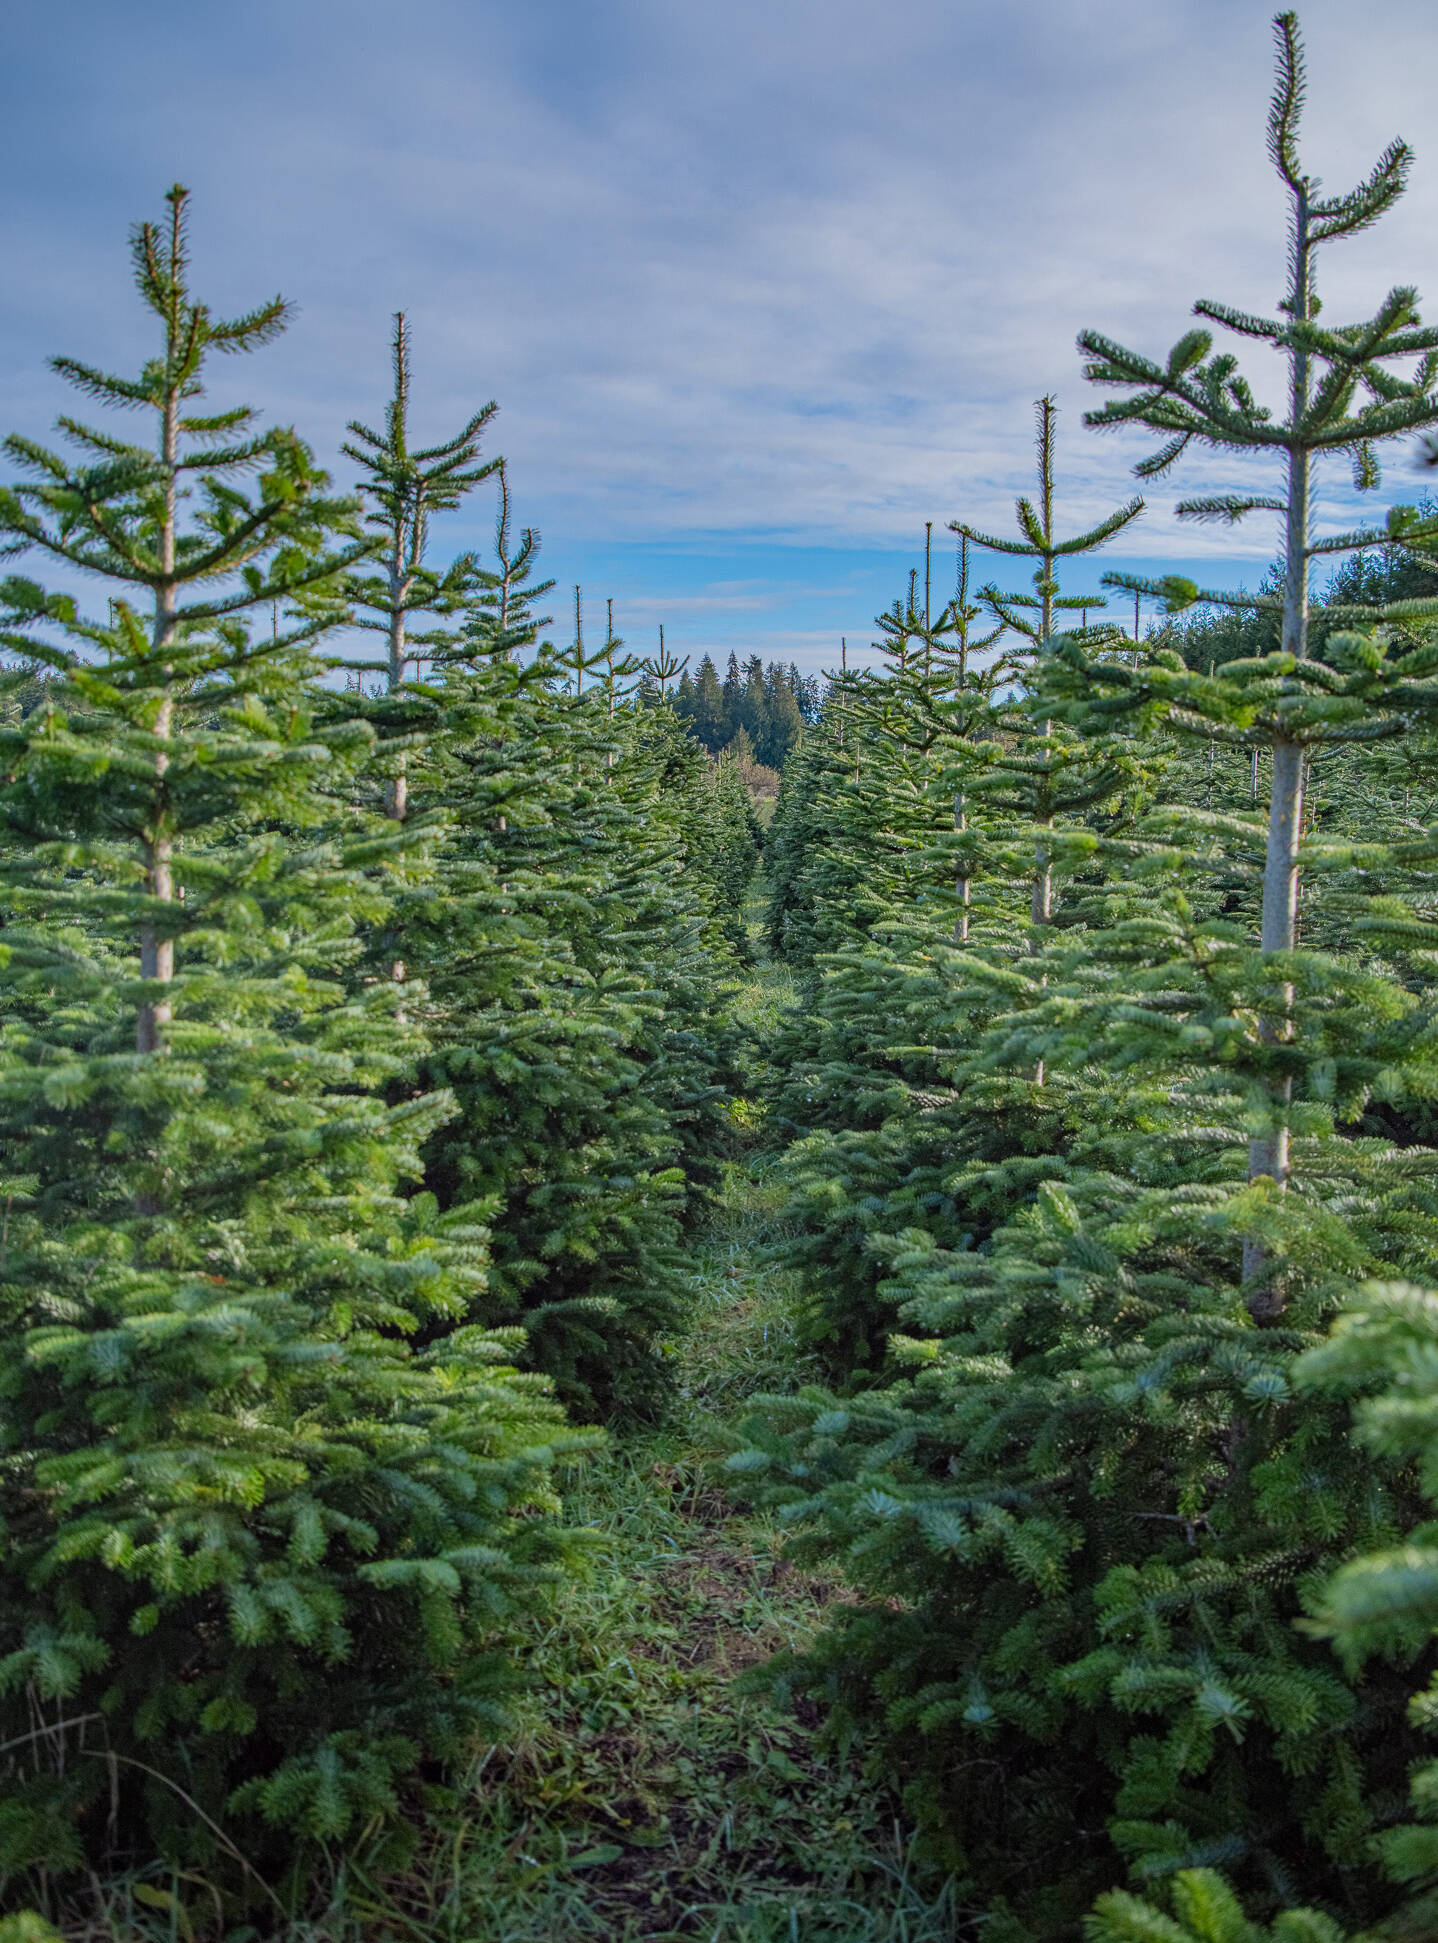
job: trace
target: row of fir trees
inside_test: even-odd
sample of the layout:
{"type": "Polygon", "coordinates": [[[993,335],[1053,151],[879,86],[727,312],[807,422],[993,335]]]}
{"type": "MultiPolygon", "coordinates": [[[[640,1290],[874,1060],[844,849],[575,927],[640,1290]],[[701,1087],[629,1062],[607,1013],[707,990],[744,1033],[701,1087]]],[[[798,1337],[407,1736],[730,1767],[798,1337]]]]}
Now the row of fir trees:
{"type": "Polygon", "coordinates": [[[535,534],[514,531],[504,468],[481,454],[492,405],[438,446],[412,439],[406,326],[395,331],[393,395],[379,427],[349,427],[359,494],[339,496],[301,439],[208,392],[217,360],[261,348],[287,321],[281,300],[223,320],[191,290],[185,191],[174,189],[165,221],[134,232],[134,272],[155,348],[133,377],[62,357],[54,369],[112,420],[61,419],[62,451],[11,437],[4,450],[23,481],[0,492],[4,677],[0,774],[0,1899],[164,1860],[263,1914],[323,1849],[366,1829],[402,1855],[413,1794],[502,1719],[512,1646],[587,1538],[563,1525],[553,1467],[600,1434],[582,1426],[659,1407],[683,1236],[725,1154],[735,1041],[718,1007],[756,846],[750,813],[668,706],[640,708],[622,642],[557,651],[540,639],[535,534]],[[494,559],[434,559],[431,523],[489,478],[500,494],[494,559]]]}
{"type": "Polygon", "coordinates": [[[1268,1935],[1326,1943],[1370,1923],[1392,1938],[1438,1935],[1438,1763],[1422,1737],[1438,1720],[1438,1012],[1437,1008],[1438,518],[1420,506],[1319,535],[1313,479],[1330,456],[1376,493],[1385,446],[1438,423],[1438,336],[1400,286],[1363,322],[1329,323],[1315,271],[1330,246],[1374,224],[1403,191],[1410,152],[1396,142],[1350,194],[1324,193],[1297,153],[1304,66],[1295,18],[1280,15],[1269,140],[1291,223],[1281,299],[1270,317],[1207,301],[1165,357],[1084,333],[1085,375],[1110,395],[1087,423],[1155,433],[1146,481],[1207,450],[1236,483],[1178,508],[1206,522],[1274,512],[1285,536],[1279,566],[1256,596],[1109,574],[1116,595],[1162,601],[1170,617],[1140,644],[1062,582],[1065,570],[1141,518],[1139,499],[1076,533],[1056,505],[1054,406],[1038,405],[1038,492],[1019,499],[1013,537],[957,522],[960,584],[937,620],[910,596],[881,619],[884,668],[840,678],[784,778],[768,852],[769,941],[799,977],[768,1107],[785,1140],[786,1260],[804,1287],[804,1324],[830,1382],[757,1403],[730,1463],[735,1479],[777,1507],[799,1556],[839,1561],[858,1593],[779,1677],[826,1704],[836,1734],[876,1733],[936,1851],[971,1889],[995,1939],[1091,1936],[1103,1943],[1249,1943],[1268,1935]],[[1277,353],[1284,404],[1268,410],[1241,370],[1234,340],[1277,353]],[[1243,458],[1271,462],[1256,493],[1236,473],[1243,458]]]}

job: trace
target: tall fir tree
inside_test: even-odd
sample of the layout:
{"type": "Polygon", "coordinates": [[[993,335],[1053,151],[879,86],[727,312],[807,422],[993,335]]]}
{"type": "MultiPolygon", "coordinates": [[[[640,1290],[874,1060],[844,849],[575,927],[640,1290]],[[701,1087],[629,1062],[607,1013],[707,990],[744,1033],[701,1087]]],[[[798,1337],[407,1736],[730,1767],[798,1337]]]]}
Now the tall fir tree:
{"type": "MultiPolygon", "coordinates": [[[[1298,135],[1305,94],[1304,61],[1296,14],[1283,12],[1275,20],[1278,72],[1268,123],[1268,150],[1290,204],[1288,277],[1275,319],[1201,299],[1194,315],[1277,350],[1286,368],[1287,411],[1280,421],[1259,402],[1231,352],[1214,353],[1212,332],[1201,325],[1183,335],[1162,366],[1090,330],[1079,337],[1091,381],[1130,393],[1089,415],[1087,422],[1102,429],[1135,423],[1162,434],[1163,445],[1136,468],[1143,478],[1162,477],[1192,446],[1267,454],[1282,466],[1283,490],[1276,494],[1220,494],[1180,502],[1179,517],[1233,523],[1258,510],[1280,514],[1284,533],[1280,657],[1257,675],[1271,756],[1270,800],[1262,898],[1261,949],[1278,961],[1263,1018],[1264,1039],[1277,1050],[1288,1038],[1292,991],[1280,961],[1295,947],[1304,780],[1310,747],[1324,732],[1309,651],[1312,562],[1396,540],[1438,536],[1438,520],[1423,521],[1411,508],[1396,508],[1386,524],[1319,538],[1312,531],[1317,462],[1332,455],[1347,457],[1360,492],[1380,485],[1379,446],[1438,423],[1438,329],[1422,326],[1413,288],[1396,286],[1369,320],[1343,327],[1320,324],[1315,272],[1320,249],[1371,228],[1402,197],[1413,154],[1401,140],[1390,143],[1366,180],[1347,193],[1324,197],[1298,157],[1298,135]],[[1417,357],[1417,368],[1404,375],[1393,364],[1417,357]]],[[[1249,1172],[1284,1187],[1288,1181],[1291,1083],[1276,1052],[1269,1123],[1252,1135],[1249,1172]]],[[[1192,584],[1121,577],[1118,584],[1159,595],[1176,609],[1199,598],[1192,584]]],[[[1253,1243],[1248,1262],[1252,1274],[1262,1269],[1261,1246],[1253,1243]]],[[[1334,616],[1342,622],[1378,617],[1361,611],[1334,616]]]]}
{"type": "Polygon", "coordinates": [[[171,190],[167,223],[134,232],[135,280],[161,342],[134,379],[66,358],[54,367],[94,400],[153,416],[152,447],[62,418],[76,460],[15,438],[5,448],[34,481],[0,493],[3,532],[114,589],[107,623],[87,620],[78,601],[15,575],[3,585],[4,647],[51,672],[40,706],[7,714],[0,736],[0,877],[7,981],[0,1030],[0,1135],[9,1211],[0,1240],[0,1487],[3,1497],[0,1822],[7,1875],[43,1883],[113,1866],[199,1865],[242,1905],[364,1823],[395,1826],[418,1766],[461,1754],[495,1718],[507,1628],[539,1597],[568,1545],[551,1518],[550,1449],[574,1442],[540,1384],[507,1368],[516,1340],[461,1331],[430,1357],[410,1345],[427,1319],[458,1314],[483,1279],[484,1231],[474,1212],[410,1198],[422,1145],[453,1105],[439,1094],[385,1103],[406,1046],[391,989],[345,990],[361,927],[377,918],[404,833],[360,817],[335,836],[334,800],[371,760],[371,739],[358,724],[319,721],[312,646],[366,544],[297,436],[202,402],[210,355],[253,351],[285,324],[282,301],[219,320],[190,290],[186,192],[171,190]]]}

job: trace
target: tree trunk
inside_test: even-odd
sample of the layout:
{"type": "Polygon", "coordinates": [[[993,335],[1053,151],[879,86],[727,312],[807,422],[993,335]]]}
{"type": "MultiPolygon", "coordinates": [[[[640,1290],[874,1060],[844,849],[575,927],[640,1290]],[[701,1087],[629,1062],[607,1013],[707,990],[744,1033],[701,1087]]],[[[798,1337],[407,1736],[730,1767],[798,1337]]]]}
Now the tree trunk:
{"type": "MultiPolygon", "coordinates": [[[[1031,896],[1031,924],[1033,929],[1028,950],[1035,956],[1044,948],[1040,932],[1051,924],[1053,888],[1052,853],[1048,844],[1041,841],[1036,849],[1034,878],[1031,896]]],[[[1045,1080],[1045,1063],[1041,1059],[1036,1062],[1031,1075],[1034,1085],[1042,1087],[1045,1080]]],[[[1051,831],[1055,822],[1052,814],[1043,820],[1043,828],[1051,831]]],[[[1046,985],[1046,975],[1040,982],[1046,985]]],[[[1045,724],[1046,734],[1051,725],[1045,724]]]]}
{"type": "MultiPolygon", "coordinates": [[[[1305,749],[1299,741],[1279,737],[1273,744],[1270,804],[1263,884],[1260,950],[1265,954],[1291,951],[1295,947],[1298,894],[1298,848],[1302,829],[1305,749]]],[[[1308,353],[1297,348],[1290,352],[1290,432],[1282,651],[1300,661],[1307,659],[1311,469],[1311,454],[1301,442],[1303,421],[1309,406],[1310,377],[1308,353]]],[[[1283,1080],[1270,1088],[1275,1126],[1250,1142],[1248,1172],[1249,1181],[1270,1177],[1281,1191],[1286,1190],[1291,1170],[1287,1113],[1291,1098],[1291,1081],[1283,1080]]],[[[1295,321],[1308,321],[1311,309],[1309,216],[1306,190],[1296,192],[1288,312],[1295,321]]],[[[1293,987],[1286,980],[1279,985],[1277,1011],[1259,1021],[1261,1036],[1271,1045],[1291,1038],[1293,987]]],[[[1256,1321],[1281,1316],[1287,1303],[1280,1282],[1270,1282],[1249,1306],[1256,1321]]],[[[1251,1239],[1243,1246],[1244,1279],[1259,1274],[1266,1258],[1261,1243],[1251,1239]]]]}
{"type": "MultiPolygon", "coordinates": [[[[961,867],[955,878],[960,907],[955,925],[954,943],[967,943],[969,939],[971,885],[969,877],[963,873],[961,867]]],[[[966,829],[966,799],[962,792],[955,797],[954,814],[954,826],[956,833],[962,834],[966,829]]]]}
{"type": "MultiPolygon", "coordinates": [[[[403,685],[406,655],[405,602],[413,580],[404,568],[405,522],[396,523],[394,548],[390,571],[390,608],[388,690],[392,695],[403,685]]],[[[405,757],[402,753],[398,756],[396,772],[386,785],[386,814],[392,820],[404,822],[407,811],[407,777],[405,757]]],[[[405,962],[397,958],[391,965],[391,978],[397,984],[403,984],[406,976],[405,962]]]]}
{"type": "MultiPolygon", "coordinates": [[[[395,529],[395,540],[390,569],[390,615],[387,683],[390,694],[396,693],[403,683],[406,656],[405,599],[409,590],[410,578],[404,571],[404,525],[398,522],[395,529]]],[[[404,821],[407,807],[407,779],[403,756],[399,757],[397,773],[386,786],[386,814],[393,820],[404,821]]]]}
{"type": "MultiPolygon", "coordinates": [[[[1274,743],[1272,754],[1273,777],[1263,889],[1261,948],[1264,954],[1291,951],[1295,945],[1298,881],[1298,849],[1302,822],[1304,777],[1304,749],[1298,742],[1285,740],[1274,743]]],[[[1267,1176],[1282,1190],[1289,1179],[1289,1140],[1286,1126],[1281,1126],[1250,1142],[1249,1180],[1267,1176]]],[[[1291,1034],[1292,985],[1285,981],[1279,986],[1277,1013],[1260,1021],[1261,1034],[1270,1044],[1286,1040],[1291,1034]]],[[[1274,1095],[1274,1105],[1282,1111],[1291,1099],[1291,1083],[1284,1081],[1274,1095]]],[[[1255,1271],[1263,1259],[1255,1243],[1245,1248],[1245,1273],[1249,1272],[1249,1248],[1255,1251],[1251,1265],[1255,1271]]]]}
{"type": "MultiPolygon", "coordinates": [[[[1036,928],[1048,926],[1052,920],[1053,879],[1052,874],[1052,854],[1048,843],[1041,840],[1036,848],[1035,859],[1035,873],[1031,894],[1031,925],[1036,928]]],[[[1042,948],[1040,938],[1031,938],[1030,949],[1035,955],[1042,948]]],[[[1043,821],[1043,829],[1052,831],[1054,818],[1050,816],[1043,821]]]]}
{"type": "MultiPolygon", "coordinates": [[[[178,452],[179,394],[173,388],[167,396],[162,425],[162,458],[167,469],[160,544],[162,579],[156,591],[152,644],[157,655],[163,655],[175,642],[177,599],[175,578],[176,468],[178,452]]],[[[167,747],[173,716],[173,702],[167,688],[153,730],[160,743],[152,759],[155,782],[150,833],[142,848],[147,896],[168,903],[174,900],[173,842],[164,786],[171,758],[167,747]]],[[[174,976],[174,943],[171,937],[161,937],[155,924],[143,924],[140,933],[140,978],[167,985],[174,976]]],[[[136,1009],[136,1049],[141,1054],[152,1054],[161,1048],[161,1030],[173,1016],[169,1002],[145,1000],[136,1009]]]]}

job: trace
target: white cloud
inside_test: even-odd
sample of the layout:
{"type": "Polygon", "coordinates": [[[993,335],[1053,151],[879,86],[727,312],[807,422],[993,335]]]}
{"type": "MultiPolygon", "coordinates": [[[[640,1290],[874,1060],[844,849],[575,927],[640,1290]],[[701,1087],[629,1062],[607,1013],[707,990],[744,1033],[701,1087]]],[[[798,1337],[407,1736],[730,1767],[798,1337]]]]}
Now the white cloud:
{"type": "MultiPolygon", "coordinates": [[[[596,546],[700,534],[888,547],[957,515],[1004,530],[1013,496],[1031,482],[1030,400],[1050,388],[1064,407],[1059,458],[1064,517],[1085,524],[1127,497],[1141,441],[1086,434],[1074,334],[1085,324],[1161,353],[1202,294],[1268,309],[1282,272],[1285,206],[1262,147],[1270,74],[1268,9],[1237,0],[898,0],[880,13],[856,0],[732,0],[721,10],[658,0],[533,0],[522,12],[489,0],[415,0],[402,21],[376,0],[265,0],[237,15],[151,0],[147,34],[92,0],[15,28],[6,81],[10,200],[0,223],[11,276],[0,398],[8,423],[39,432],[62,401],[41,363],[50,350],[134,357],[143,333],[124,286],[123,228],[179,173],[194,184],[200,281],[234,304],[282,286],[303,308],[291,337],[250,373],[222,372],[333,450],[345,418],[377,413],[386,388],[388,312],[403,305],[414,319],[420,428],[442,429],[494,395],[525,518],[596,546]],[[18,166],[38,141],[59,148],[54,170],[18,166]],[[172,49],[157,76],[152,39],[172,49]]],[[[1312,70],[1306,151],[1335,187],[1359,176],[1396,127],[1424,136],[1438,29],[1426,0],[1392,0],[1380,31],[1342,0],[1315,0],[1303,10],[1312,70]]],[[[1324,267],[1332,314],[1366,313],[1397,279],[1430,283],[1438,210],[1438,143],[1403,209],[1324,267]]],[[[1129,553],[1266,559],[1274,534],[1176,530],[1169,508],[1178,493],[1264,480],[1252,461],[1205,460],[1156,490],[1129,553]]],[[[764,612],[763,588],[692,593],[688,613],[764,612]]],[[[1400,464],[1385,500],[1415,486],[1400,464]]]]}

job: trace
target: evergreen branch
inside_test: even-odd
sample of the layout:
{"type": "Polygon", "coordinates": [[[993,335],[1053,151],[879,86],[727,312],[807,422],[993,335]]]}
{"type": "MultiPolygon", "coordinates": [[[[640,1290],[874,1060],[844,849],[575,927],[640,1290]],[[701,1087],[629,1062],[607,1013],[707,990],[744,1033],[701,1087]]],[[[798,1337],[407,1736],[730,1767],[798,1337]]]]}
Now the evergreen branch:
{"type": "Polygon", "coordinates": [[[1300,439],[1290,440],[1286,433],[1272,443],[1304,443],[1314,448],[1338,449],[1425,428],[1438,423],[1438,397],[1405,397],[1366,407],[1325,430],[1306,431],[1300,439]]]}
{"type": "Polygon", "coordinates": [[[74,652],[24,635],[12,629],[0,627],[0,648],[63,671],[68,671],[76,664],[74,652]]]}
{"type": "Polygon", "coordinates": [[[1384,603],[1377,611],[1377,618],[1384,623],[1396,625],[1408,625],[1438,621],[1438,596],[1428,596],[1384,603]]]}
{"type": "Polygon", "coordinates": [[[154,372],[139,380],[128,380],[110,375],[72,358],[57,356],[49,360],[51,369],[88,395],[119,408],[158,407],[162,401],[162,381],[154,372]]]}
{"type": "Polygon", "coordinates": [[[38,519],[26,518],[23,523],[5,515],[4,496],[0,494],[0,530],[8,529],[23,533],[26,541],[83,570],[102,575],[110,574],[147,586],[153,585],[159,569],[158,557],[126,543],[124,535],[108,531],[96,507],[87,509],[91,525],[95,527],[104,549],[98,549],[91,543],[53,532],[38,519]]]}
{"type": "Polygon", "coordinates": [[[1141,497],[1135,497],[1123,507],[1119,508],[1089,532],[1053,546],[1051,550],[1056,557],[1085,552],[1095,548],[1130,524],[1144,510],[1145,502],[1141,497]]]}
{"type": "Polygon", "coordinates": [[[1008,540],[984,534],[958,521],[948,522],[948,529],[978,545],[1007,554],[1031,558],[1040,556],[1044,549],[1025,542],[1008,540]]]}
{"type": "Polygon", "coordinates": [[[1366,528],[1333,535],[1310,544],[1305,550],[1309,558],[1358,550],[1387,544],[1391,537],[1385,528],[1366,528]]]}
{"type": "Polygon", "coordinates": [[[1285,330],[1285,344],[1340,363],[1361,364],[1374,358],[1405,355],[1438,342],[1438,332],[1422,326],[1418,306],[1418,292],[1411,286],[1398,286],[1389,291],[1375,316],[1364,324],[1340,327],[1324,327],[1312,320],[1296,320],[1285,330]]]}
{"type": "MultiPolygon", "coordinates": [[[[383,437],[359,421],[349,421],[346,430],[355,437],[379,451],[384,451],[386,442],[383,437]]],[[[370,467],[374,462],[370,454],[356,450],[347,443],[342,443],[341,450],[344,455],[353,458],[356,462],[370,467]]]]}
{"type": "Polygon", "coordinates": [[[1296,141],[1306,93],[1306,79],[1304,55],[1296,14],[1290,11],[1279,14],[1273,24],[1278,70],[1269,116],[1268,147],[1273,164],[1294,191],[1302,191],[1309,185],[1301,173],[1296,141]]]}
{"type": "MultiPolygon", "coordinates": [[[[462,460],[469,456],[469,449],[477,444],[483,432],[498,412],[498,401],[491,400],[476,413],[461,432],[446,443],[436,447],[425,449],[411,455],[411,461],[416,467],[458,458],[462,460]]],[[[502,462],[495,460],[487,470],[492,470],[502,462]]]]}
{"type": "Polygon", "coordinates": [[[1171,440],[1157,452],[1136,464],[1134,468],[1135,475],[1144,479],[1159,477],[1166,473],[1183,454],[1191,440],[1193,433],[1183,433],[1171,440]]]}
{"type": "Polygon", "coordinates": [[[1379,220],[1403,195],[1415,157],[1405,142],[1394,139],[1378,160],[1365,183],[1344,196],[1313,204],[1310,213],[1314,223],[1310,241],[1315,245],[1358,233],[1379,220]]]}
{"type": "Polygon", "coordinates": [[[1101,584],[1148,596],[1165,603],[1167,612],[1176,614],[1194,605],[1217,605],[1231,608],[1282,611],[1283,597],[1201,590],[1192,582],[1180,576],[1166,576],[1154,579],[1111,570],[1101,576],[1101,584]]]}
{"type": "Polygon", "coordinates": [[[1250,512],[1256,510],[1267,510],[1287,514],[1286,502],[1275,497],[1230,495],[1221,495],[1180,501],[1175,510],[1179,517],[1203,521],[1221,520],[1232,525],[1250,512]]]}
{"type": "Polygon", "coordinates": [[[11,459],[33,471],[46,473],[56,481],[68,480],[69,468],[61,457],[22,435],[12,434],[6,437],[0,449],[11,459]]]}
{"type": "Polygon", "coordinates": [[[1078,333],[1077,344],[1080,353],[1094,361],[1084,372],[1085,377],[1099,383],[1137,384],[1163,388],[1168,379],[1164,369],[1096,331],[1085,330],[1078,333]]]}
{"type": "Polygon", "coordinates": [[[237,429],[255,420],[258,415],[251,407],[238,406],[226,411],[206,416],[181,418],[178,428],[182,434],[193,436],[208,436],[237,429]]]}
{"type": "Polygon", "coordinates": [[[1050,551],[1050,537],[1045,531],[1029,500],[1021,495],[1015,502],[1016,518],[1021,530],[1030,542],[1033,552],[1041,556],[1050,551]]]}
{"type": "MultiPolygon", "coordinates": [[[[341,553],[325,556],[301,568],[287,570],[279,578],[257,579],[254,585],[218,601],[190,605],[180,609],[178,618],[182,624],[191,625],[199,621],[215,619],[288,597],[292,593],[336,577],[373,551],[373,541],[364,540],[341,553]]],[[[335,616],[325,621],[326,626],[337,625],[342,618],[347,624],[364,625],[347,617],[335,616]]]]}
{"type": "MultiPolygon", "coordinates": [[[[172,576],[178,583],[200,579],[229,568],[237,567],[253,557],[267,543],[268,529],[292,509],[292,502],[286,498],[258,501],[243,519],[206,549],[177,562],[172,576]],[[246,549],[251,539],[258,543],[246,549]]],[[[352,556],[357,559],[373,549],[367,544],[352,556]]]]}
{"type": "Polygon", "coordinates": [[[57,426],[75,444],[117,458],[121,457],[137,462],[154,463],[153,456],[148,448],[138,446],[113,434],[91,427],[62,414],[57,419],[57,426]]]}
{"type": "Polygon", "coordinates": [[[1200,300],[1193,305],[1194,314],[1206,317],[1238,333],[1278,343],[1286,338],[1289,328],[1287,323],[1263,318],[1214,301],[1200,300]]]}
{"type": "MultiPolygon", "coordinates": [[[[1395,357],[1433,351],[1438,345],[1438,327],[1418,325],[1415,320],[1414,329],[1396,332],[1383,347],[1382,356],[1395,357]]],[[[1418,388],[1427,389],[1431,383],[1431,366],[1430,377],[1418,388]]]]}
{"type": "Polygon", "coordinates": [[[258,348],[272,341],[282,333],[292,318],[293,306],[277,294],[273,299],[239,318],[218,323],[206,323],[205,340],[223,354],[241,354],[258,348]]]}
{"type": "Polygon", "coordinates": [[[274,434],[270,433],[240,445],[229,447],[208,447],[193,454],[178,459],[175,468],[178,473],[201,470],[237,470],[251,467],[274,455],[274,434]]]}

